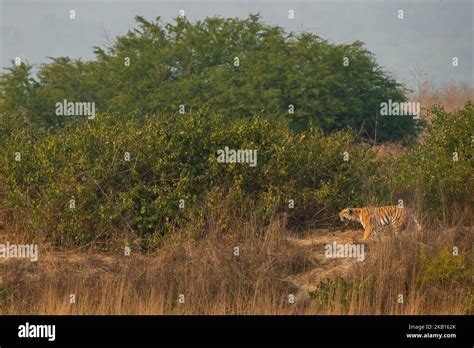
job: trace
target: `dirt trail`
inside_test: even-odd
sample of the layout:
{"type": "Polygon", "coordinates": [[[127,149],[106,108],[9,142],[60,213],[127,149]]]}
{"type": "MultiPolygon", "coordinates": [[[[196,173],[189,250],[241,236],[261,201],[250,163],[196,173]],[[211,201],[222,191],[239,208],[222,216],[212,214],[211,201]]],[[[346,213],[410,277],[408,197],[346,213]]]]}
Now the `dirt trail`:
{"type": "Polygon", "coordinates": [[[329,232],[326,230],[317,230],[309,236],[302,238],[291,237],[287,239],[292,243],[295,243],[309,253],[311,259],[314,260],[314,267],[308,271],[291,276],[288,281],[296,286],[300,290],[296,295],[296,300],[304,300],[309,296],[308,293],[315,290],[318,283],[329,278],[332,279],[339,276],[344,277],[348,276],[356,263],[358,262],[356,258],[349,257],[337,258],[329,258],[325,256],[325,245],[334,243],[341,244],[352,244],[361,243],[362,234],[360,230],[353,230],[329,232]]]}

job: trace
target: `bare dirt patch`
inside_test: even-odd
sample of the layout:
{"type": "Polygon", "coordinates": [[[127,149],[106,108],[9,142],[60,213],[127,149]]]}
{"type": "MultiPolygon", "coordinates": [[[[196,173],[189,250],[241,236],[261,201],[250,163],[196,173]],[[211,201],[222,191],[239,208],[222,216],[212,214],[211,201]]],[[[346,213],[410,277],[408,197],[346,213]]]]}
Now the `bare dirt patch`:
{"type": "Polygon", "coordinates": [[[338,277],[345,277],[349,276],[353,267],[358,261],[354,258],[329,258],[325,256],[325,245],[335,243],[340,244],[361,243],[362,234],[360,230],[353,230],[328,232],[328,230],[317,230],[312,233],[302,238],[292,237],[287,238],[289,241],[301,247],[311,255],[315,265],[313,268],[298,274],[293,275],[287,279],[299,289],[297,296],[297,300],[303,300],[308,298],[308,293],[315,290],[317,284],[321,281],[338,277]]]}

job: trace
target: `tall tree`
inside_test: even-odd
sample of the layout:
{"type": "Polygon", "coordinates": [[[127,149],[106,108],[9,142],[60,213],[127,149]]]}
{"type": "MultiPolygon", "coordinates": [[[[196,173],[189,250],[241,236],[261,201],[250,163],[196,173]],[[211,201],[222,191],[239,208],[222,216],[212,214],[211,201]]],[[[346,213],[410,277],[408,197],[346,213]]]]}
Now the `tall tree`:
{"type": "Polygon", "coordinates": [[[187,111],[205,106],[223,115],[229,120],[261,114],[266,116],[286,119],[290,127],[297,131],[304,131],[312,124],[319,126],[327,133],[350,126],[367,138],[385,141],[406,139],[417,132],[417,121],[408,116],[398,117],[380,116],[380,104],[390,99],[395,102],[405,101],[405,89],[377,64],[374,57],[359,41],[349,45],[335,45],[309,33],[298,34],[286,33],[281,27],[265,25],[257,14],[244,19],[211,17],[191,24],[186,18],[177,18],[174,23],[163,24],[159,17],[154,21],[148,21],[141,17],[136,17],[137,27],[120,37],[107,48],[95,47],[97,59],[87,63],[63,57],[52,59],[51,63],[42,65],[35,80],[30,77],[31,66],[12,67],[3,76],[1,87],[4,92],[2,110],[11,111],[21,107],[29,109],[30,113],[47,124],[54,124],[54,104],[64,99],[95,102],[100,111],[148,113],[177,112],[182,104],[187,111]],[[21,98],[26,92],[28,99],[21,98]]]}

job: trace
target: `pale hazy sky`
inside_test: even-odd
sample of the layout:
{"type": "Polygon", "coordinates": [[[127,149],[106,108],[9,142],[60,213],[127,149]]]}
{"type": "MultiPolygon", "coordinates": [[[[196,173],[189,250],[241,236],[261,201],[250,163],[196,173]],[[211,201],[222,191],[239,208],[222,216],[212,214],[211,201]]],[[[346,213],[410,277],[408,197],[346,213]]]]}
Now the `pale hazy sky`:
{"type": "Polygon", "coordinates": [[[156,0],[82,0],[42,0],[0,0],[0,69],[9,65],[10,60],[18,56],[34,64],[49,62],[47,57],[68,56],[74,58],[93,59],[92,46],[104,46],[107,37],[112,39],[125,33],[134,26],[134,15],[140,15],[150,20],[160,16],[166,23],[177,16],[180,9],[184,9],[186,17],[192,21],[203,19],[207,16],[238,17],[244,18],[251,14],[260,13],[265,23],[280,25],[288,31],[310,31],[334,43],[351,43],[357,40],[365,42],[367,48],[375,54],[377,61],[399,81],[414,87],[413,72],[422,69],[430,80],[439,83],[452,80],[473,83],[473,60],[474,55],[473,40],[473,0],[429,0],[407,1],[383,0],[284,0],[254,0],[250,1],[232,0],[211,1],[207,0],[168,1],[156,0]],[[70,20],[68,12],[73,8],[76,12],[76,20],[70,20]],[[295,19],[289,21],[287,12],[291,9],[295,11],[295,19]],[[459,66],[455,68],[452,64],[452,57],[459,57],[459,66]],[[397,13],[400,9],[404,11],[404,20],[398,20],[397,13]]]}

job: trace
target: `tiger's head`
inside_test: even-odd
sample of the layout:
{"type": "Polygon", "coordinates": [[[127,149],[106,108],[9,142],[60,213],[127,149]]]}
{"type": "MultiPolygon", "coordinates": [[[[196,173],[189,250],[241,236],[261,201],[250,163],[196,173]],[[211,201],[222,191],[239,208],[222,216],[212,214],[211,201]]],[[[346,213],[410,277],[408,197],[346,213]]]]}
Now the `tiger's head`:
{"type": "Polygon", "coordinates": [[[339,214],[341,221],[352,220],[359,221],[359,215],[357,209],[353,208],[345,208],[347,209],[343,209],[339,214]]]}

